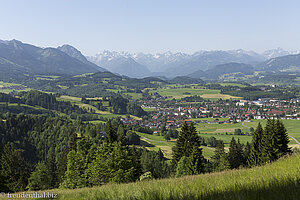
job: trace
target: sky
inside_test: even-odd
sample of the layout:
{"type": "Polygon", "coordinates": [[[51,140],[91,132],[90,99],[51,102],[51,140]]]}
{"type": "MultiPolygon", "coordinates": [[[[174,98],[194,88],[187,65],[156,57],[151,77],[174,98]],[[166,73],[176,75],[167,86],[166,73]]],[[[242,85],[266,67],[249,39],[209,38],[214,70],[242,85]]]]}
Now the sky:
{"type": "Polygon", "coordinates": [[[69,44],[77,48],[85,55],[93,55],[104,50],[152,53],[167,52],[165,51],[191,53],[201,50],[223,50],[238,49],[253,50],[258,52],[279,47],[289,50],[300,50],[300,28],[299,24],[300,14],[300,1],[293,0],[171,0],[67,0],[0,0],[0,39],[5,40],[15,39],[41,47],[55,47],[65,44],[69,44]]]}

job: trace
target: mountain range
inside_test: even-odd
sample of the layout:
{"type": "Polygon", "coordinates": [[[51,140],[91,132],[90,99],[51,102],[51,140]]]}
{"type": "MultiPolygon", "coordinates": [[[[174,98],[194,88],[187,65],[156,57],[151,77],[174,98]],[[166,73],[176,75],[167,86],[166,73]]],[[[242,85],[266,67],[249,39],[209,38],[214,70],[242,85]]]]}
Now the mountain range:
{"type": "Polygon", "coordinates": [[[104,51],[93,56],[87,57],[89,61],[94,62],[94,63],[115,73],[132,77],[156,76],[159,77],[163,76],[167,77],[186,76],[190,74],[213,69],[215,66],[230,63],[234,63],[251,64],[253,67],[262,65],[269,60],[279,56],[283,56],[300,53],[297,51],[286,51],[281,48],[277,48],[272,50],[268,50],[260,54],[253,51],[246,51],[241,49],[225,51],[199,51],[192,54],[180,53],[174,53],[170,52],[154,54],[120,52],[110,51],[104,51]],[[131,63],[129,68],[125,63],[131,63]],[[127,69],[124,73],[124,68],[127,69]]]}
{"type": "Polygon", "coordinates": [[[42,48],[30,44],[26,44],[16,40],[6,41],[0,40],[0,70],[5,73],[0,74],[1,80],[20,79],[25,79],[31,75],[77,75],[87,73],[91,73],[109,71],[119,75],[123,75],[134,78],[151,77],[163,77],[172,78],[180,76],[182,81],[185,77],[209,79],[217,79],[224,74],[237,73],[248,75],[257,71],[290,72],[300,72],[300,53],[296,51],[290,52],[279,48],[266,51],[260,54],[253,51],[238,50],[220,51],[199,51],[192,54],[170,52],[153,54],[120,52],[112,51],[105,51],[94,56],[89,56],[85,57],[78,49],[69,45],[65,45],[55,48],[42,48]]]}

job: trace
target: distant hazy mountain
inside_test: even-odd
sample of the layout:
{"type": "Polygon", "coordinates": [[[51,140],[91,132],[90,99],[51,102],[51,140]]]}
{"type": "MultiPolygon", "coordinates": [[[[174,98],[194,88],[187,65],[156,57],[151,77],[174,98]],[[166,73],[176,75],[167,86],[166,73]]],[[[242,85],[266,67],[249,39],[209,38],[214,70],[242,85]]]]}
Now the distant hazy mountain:
{"type": "Polygon", "coordinates": [[[80,61],[88,65],[89,65],[94,68],[99,68],[99,71],[106,71],[106,69],[100,67],[93,63],[88,61],[86,57],[83,55],[82,54],[79,50],[72,46],[68,45],[62,45],[64,46],[60,46],[56,48],[63,52],[74,58],[75,58],[80,61]]]}
{"type": "Polygon", "coordinates": [[[150,71],[153,72],[161,72],[168,68],[169,68],[173,65],[177,65],[182,64],[188,59],[192,56],[191,55],[183,53],[178,52],[180,53],[164,52],[166,53],[148,54],[140,53],[132,54],[131,56],[134,60],[143,65],[147,66],[150,71]]]}
{"type": "Polygon", "coordinates": [[[300,52],[300,51],[287,51],[279,47],[278,48],[264,51],[262,54],[265,58],[269,59],[282,56],[290,55],[295,54],[299,54],[300,52]]]}
{"type": "Polygon", "coordinates": [[[10,41],[0,41],[0,57],[3,61],[0,66],[0,70],[3,71],[9,66],[15,66],[12,68],[16,69],[19,73],[28,74],[43,74],[41,75],[50,74],[59,74],[74,75],[92,72],[96,72],[100,71],[98,67],[93,65],[89,65],[78,60],[57,49],[53,48],[42,48],[27,44],[21,42],[16,40],[10,41]]]}
{"type": "Polygon", "coordinates": [[[88,58],[88,60],[113,72],[130,76],[133,76],[132,73],[125,69],[126,74],[124,74],[124,68],[128,67],[122,63],[128,60],[133,59],[136,63],[130,61],[135,78],[138,75],[134,72],[135,64],[140,72],[142,68],[149,68],[141,76],[145,74],[149,76],[149,69],[152,73],[152,76],[165,76],[169,77],[184,76],[198,70],[206,70],[211,68],[216,65],[223,64],[231,62],[250,63],[257,63],[266,60],[264,56],[252,51],[246,51],[239,49],[240,50],[220,51],[199,51],[193,54],[187,54],[179,52],[175,53],[169,52],[152,54],[138,53],[132,54],[125,52],[118,52],[104,51],[104,52],[88,58]],[[138,64],[139,64],[145,67],[138,66],[138,64]]]}
{"type": "Polygon", "coordinates": [[[226,74],[239,73],[237,72],[244,74],[244,75],[248,75],[253,74],[254,70],[253,66],[249,64],[239,63],[226,63],[228,64],[224,64],[218,65],[209,70],[205,71],[205,77],[209,79],[218,79],[219,76],[226,74]]]}
{"type": "Polygon", "coordinates": [[[185,63],[181,65],[175,66],[165,70],[165,74],[170,76],[187,75],[197,71],[200,70],[204,71],[213,68],[214,66],[229,63],[235,62],[240,63],[248,63],[246,64],[260,62],[264,60],[262,56],[253,52],[250,53],[242,50],[237,50],[235,51],[210,51],[198,52],[193,55],[191,59],[185,63]]]}
{"type": "Polygon", "coordinates": [[[299,71],[300,69],[300,54],[296,54],[294,55],[290,55],[273,58],[258,65],[258,66],[261,70],[272,71],[278,71],[282,70],[289,71],[299,71]]]}
{"type": "Polygon", "coordinates": [[[88,57],[87,56],[88,60],[96,64],[105,68],[110,71],[121,75],[125,75],[131,77],[146,77],[151,75],[151,73],[147,67],[135,61],[129,54],[116,52],[106,51],[102,52],[104,53],[100,53],[94,56],[88,57]]]}
{"type": "Polygon", "coordinates": [[[199,78],[195,78],[187,76],[178,76],[168,81],[173,84],[201,84],[205,82],[203,80],[199,78]]]}

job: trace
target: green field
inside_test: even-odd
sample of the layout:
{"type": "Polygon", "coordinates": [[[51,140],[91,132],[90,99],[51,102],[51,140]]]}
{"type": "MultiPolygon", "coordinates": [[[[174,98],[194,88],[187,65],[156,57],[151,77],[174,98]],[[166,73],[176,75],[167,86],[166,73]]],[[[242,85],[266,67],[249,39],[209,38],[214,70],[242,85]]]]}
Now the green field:
{"type": "Polygon", "coordinates": [[[188,96],[192,96],[197,95],[202,97],[206,99],[213,99],[211,100],[220,99],[231,99],[229,98],[236,99],[240,97],[236,97],[224,94],[220,94],[220,90],[203,89],[187,88],[175,88],[173,89],[169,87],[165,87],[167,88],[161,88],[157,89],[157,92],[162,96],[167,96],[171,98],[180,99],[188,96]]]}
{"type": "MultiPolygon", "coordinates": [[[[228,144],[230,141],[232,137],[239,138],[242,143],[251,142],[252,137],[251,136],[237,135],[233,135],[235,129],[241,129],[243,133],[244,132],[250,132],[250,129],[247,127],[252,127],[255,129],[260,121],[263,127],[264,126],[265,126],[267,120],[253,120],[253,122],[245,122],[243,127],[241,122],[234,124],[229,123],[223,124],[196,124],[197,131],[200,132],[200,136],[205,137],[210,137],[212,136],[222,140],[226,143],[228,144]]],[[[294,137],[299,141],[300,141],[300,120],[282,120],[287,130],[288,134],[294,137]]],[[[216,119],[211,118],[200,118],[198,119],[193,119],[196,120],[205,120],[212,121],[216,119]]],[[[290,144],[296,144],[294,140],[290,139],[290,144]]],[[[221,118],[218,120],[222,121],[227,120],[221,118]]]]}
{"type": "Polygon", "coordinates": [[[124,184],[111,184],[98,187],[75,189],[74,190],[60,189],[51,190],[48,192],[58,194],[59,199],[88,199],[92,200],[96,199],[107,200],[129,200],[133,199],[138,200],[176,200],[183,199],[192,200],[196,199],[201,200],[225,200],[244,199],[255,200],[259,199],[268,200],[280,200],[299,199],[300,193],[300,155],[294,155],[289,157],[281,159],[279,161],[260,167],[249,169],[232,170],[223,172],[198,175],[179,178],[173,178],[124,184]]]}
{"type": "MultiPolygon", "coordinates": [[[[244,132],[250,132],[250,129],[248,127],[256,128],[259,121],[264,127],[266,123],[266,120],[253,120],[253,122],[245,122],[244,127],[241,122],[233,124],[230,123],[226,124],[209,124],[205,123],[201,124],[195,124],[197,130],[200,136],[205,138],[214,137],[219,140],[223,140],[226,147],[229,147],[230,142],[232,138],[239,139],[242,144],[246,144],[247,142],[251,143],[252,139],[252,136],[244,135],[234,135],[234,130],[239,128],[244,132]]],[[[170,141],[166,141],[163,136],[152,135],[148,134],[140,133],[136,133],[141,136],[144,141],[150,144],[154,145],[154,147],[146,147],[150,150],[153,150],[157,151],[160,147],[164,153],[167,158],[171,158],[172,154],[172,148],[175,144],[175,140],[170,141]]],[[[294,120],[283,120],[283,122],[287,128],[288,134],[294,137],[300,142],[300,121],[294,120]]],[[[214,148],[202,146],[203,150],[203,155],[209,159],[214,153],[214,148]]],[[[294,140],[290,139],[290,146],[299,148],[300,146],[295,144],[297,143],[294,140]]],[[[216,118],[201,118],[197,119],[192,120],[201,120],[214,121],[216,118]]],[[[223,121],[227,120],[227,118],[220,118],[219,121],[223,121]]]]}
{"type": "Polygon", "coordinates": [[[137,132],[137,134],[141,137],[142,143],[143,145],[143,143],[147,145],[148,144],[155,145],[152,147],[147,147],[147,149],[151,150],[158,151],[159,147],[162,150],[165,156],[166,157],[170,159],[172,158],[172,148],[175,144],[175,141],[169,141],[165,140],[163,136],[160,136],[148,134],[137,132]]]}
{"type": "Polygon", "coordinates": [[[142,93],[124,93],[124,94],[132,97],[132,99],[137,100],[137,99],[141,99],[142,97],[142,93]]]}
{"type": "Polygon", "coordinates": [[[238,83],[233,83],[227,82],[229,83],[220,83],[221,86],[232,86],[243,87],[247,87],[245,85],[238,83]]]}
{"type": "Polygon", "coordinates": [[[8,83],[0,81],[0,92],[3,93],[9,93],[15,91],[28,91],[31,89],[29,88],[28,88],[20,84],[8,83]],[[13,87],[17,87],[19,86],[24,87],[24,89],[18,90],[13,87]]]}
{"type": "MultiPolygon", "coordinates": [[[[82,108],[89,109],[87,108],[95,110],[95,113],[101,115],[102,117],[109,118],[126,117],[126,115],[114,114],[107,111],[101,111],[99,110],[95,107],[91,105],[82,103],[81,100],[81,98],[77,97],[69,96],[65,96],[65,95],[58,98],[57,99],[57,100],[64,101],[69,101],[77,105],[82,108]]],[[[141,118],[131,115],[129,115],[133,118],[140,120],[141,118]]],[[[108,106],[108,102],[106,100],[103,104],[104,106],[108,106]]],[[[92,99],[100,99],[98,98],[89,98],[92,99]]]]}
{"type": "MultiPolygon", "coordinates": [[[[294,137],[300,142],[300,120],[282,120],[287,130],[288,134],[294,137]]],[[[245,126],[256,128],[259,122],[263,125],[261,126],[265,126],[267,120],[253,120],[253,122],[247,123],[246,121],[245,126]]],[[[296,144],[294,140],[290,139],[290,144],[296,144]]]]}
{"type": "MultiPolygon", "coordinates": [[[[163,136],[152,135],[138,132],[137,133],[140,137],[141,135],[142,144],[151,144],[155,146],[151,147],[147,147],[147,149],[155,151],[158,151],[159,147],[162,150],[166,158],[171,159],[172,157],[172,147],[175,146],[176,142],[176,140],[171,140],[169,141],[165,140],[163,136]]],[[[203,148],[203,156],[208,159],[210,159],[214,154],[214,148],[202,146],[201,148],[203,148]]]]}
{"type": "Polygon", "coordinates": [[[149,111],[156,111],[156,109],[154,108],[148,108],[142,107],[143,110],[148,112],[149,111]]]}

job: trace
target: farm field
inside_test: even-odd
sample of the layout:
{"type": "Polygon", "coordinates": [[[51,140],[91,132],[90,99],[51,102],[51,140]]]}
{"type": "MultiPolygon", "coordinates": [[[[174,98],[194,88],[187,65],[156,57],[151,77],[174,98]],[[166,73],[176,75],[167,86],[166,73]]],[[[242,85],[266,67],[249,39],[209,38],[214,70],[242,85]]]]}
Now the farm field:
{"type": "Polygon", "coordinates": [[[238,99],[241,97],[236,97],[224,94],[220,94],[220,90],[204,89],[186,88],[175,88],[173,89],[169,87],[165,87],[167,88],[161,88],[157,89],[157,92],[162,96],[168,96],[172,98],[179,99],[189,96],[192,96],[197,95],[202,97],[206,99],[216,100],[217,99],[230,99],[230,98],[234,99],[238,99]]]}
{"type": "Polygon", "coordinates": [[[231,170],[223,172],[205,174],[190,176],[179,178],[172,178],[125,184],[110,184],[98,187],[75,189],[76,190],[58,189],[50,190],[45,192],[57,193],[60,199],[111,199],[109,200],[118,199],[154,200],[158,199],[162,200],[173,199],[187,199],[191,200],[198,199],[219,200],[228,199],[262,199],[266,200],[283,199],[298,199],[300,192],[300,188],[298,183],[300,180],[299,166],[300,158],[299,153],[264,166],[247,169],[231,170]]]}
{"type": "Polygon", "coordinates": [[[24,91],[29,91],[30,89],[31,88],[27,88],[27,87],[20,84],[8,83],[0,81],[0,92],[5,93],[9,93],[15,91],[19,91],[17,92],[24,91]]]}
{"type": "MultiPolygon", "coordinates": [[[[241,122],[234,124],[206,124],[208,123],[200,124],[195,124],[200,136],[205,138],[214,137],[219,140],[224,140],[225,147],[229,147],[230,142],[233,136],[237,140],[239,139],[242,144],[252,141],[252,136],[246,135],[234,135],[234,130],[239,128],[244,132],[250,132],[250,127],[256,128],[259,122],[265,127],[266,120],[255,120],[252,122],[245,122],[243,127],[243,123],[241,122]]],[[[160,147],[167,158],[171,158],[172,154],[172,148],[175,144],[176,140],[166,141],[163,136],[152,135],[143,133],[137,133],[141,138],[145,142],[154,146],[146,147],[150,150],[153,150],[157,151],[160,147]]],[[[299,132],[300,121],[294,120],[283,120],[288,132],[288,134],[294,137],[300,141],[300,130],[299,132]]],[[[214,155],[214,148],[202,146],[203,150],[203,155],[208,159],[214,155]]],[[[290,146],[300,148],[300,145],[296,145],[296,142],[290,138],[290,146]]],[[[200,120],[215,121],[215,118],[200,118],[200,120]]],[[[228,120],[220,118],[219,121],[223,121],[228,120]]],[[[199,119],[192,119],[195,120],[199,120],[199,119]]]]}
{"type": "MultiPolygon", "coordinates": [[[[259,122],[260,122],[263,127],[265,126],[267,120],[254,120],[251,122],[245,122],[243,127],[243,123],[241,122],[234,124],[229,123],[227,124],[209,124],[205,123],[195,124],[196,127],[198,132],[200,132],[200,136],[205,137],[210,137],[212,136],[218,139],[224,140],[225,144],[230,142],[230,141],[232,137],[239,138],[242,143],[251,142],[252,136],[240,135],[233,135],[235,129],[241,129],[242,132],[250,132],[250,127],[256,128],[259,122]]],[[[300,139],[300,120],[282,120],[287,130],[288,134],[294,137],[299,141],[300,139]]],[[[205,120],[212,121],[216,119],[210,118],[202,118],[204,119],[199,118],[198,120],[205,120]]],[[[290,144],[296,144],[295,140],[290,139],[290,144]]],[[[220,118],[219,120],[221,121],[225,121],[225,119],[220,118]]]]}
{"type": "MultiPolygon", "coordinates": [[[[285,127],[287,130],[288,134],[294,137],[300,142],[300,120],[282,120],[283,124],[284,122],[285,127]]],[[[261,126],[265,126],[266,122],[266,120],[253,120],[253,122],[245,122],[245,126],[256,128],[259,122],[263,125],[261,126]]],[[[294,140],[291,139],[290,144],[296,144],[294,140]]]]}
{"type": "MultiPolygon", "coordinates": [[[[69,101],[77,105],[82,108],[89,109],[94,109],[96,114],[100,114],[102,117],[109,118],[124,117],[127,115],[114,114],[107,111],[103,111],[99,110],[95,107],[91,105],[82,103],[81,100],[81,98],[77,97],[63,95],[56,99],[63,101],[69,101]]],[[[140,120],[141,118],[131,115],[130,115],[132,118],[140,120]]],[[[99,99],[97,98],[92,98],[95,99],[99,99]]]]}
{"type": "MultiPolygon", "coordinates": [[[[166,141],[163,136],[152,135],[138,132],[137,133],[140,137],[141,135],[142,144],[145,144],[143,145],[147,146],[147,144],[153,145],[153,146],[145,147],[150,150],[158,151],[159,147],[162,150],[166,158],[171,159],[172,157],[172,147],[175,146],[176,140],[174,140],[166,141]]],[[[214,148],[203,146],[200,147],[203,149],[203,156],[208,159],[210,159],[214,154],[214,148]]]]}
{"type": "Polygon", "coordinates": [[[136,132],[141,138],[140,138],[143,142],[141,143],[145,145],[147,149],[151,150],[158,151],[159,147],[162,150],[166,158],[172,159],[172,148],[175,144],[175,142],[174,140],[170,140],[170,141],[165,140],[163,136],[160,136],[136,132]]]}

